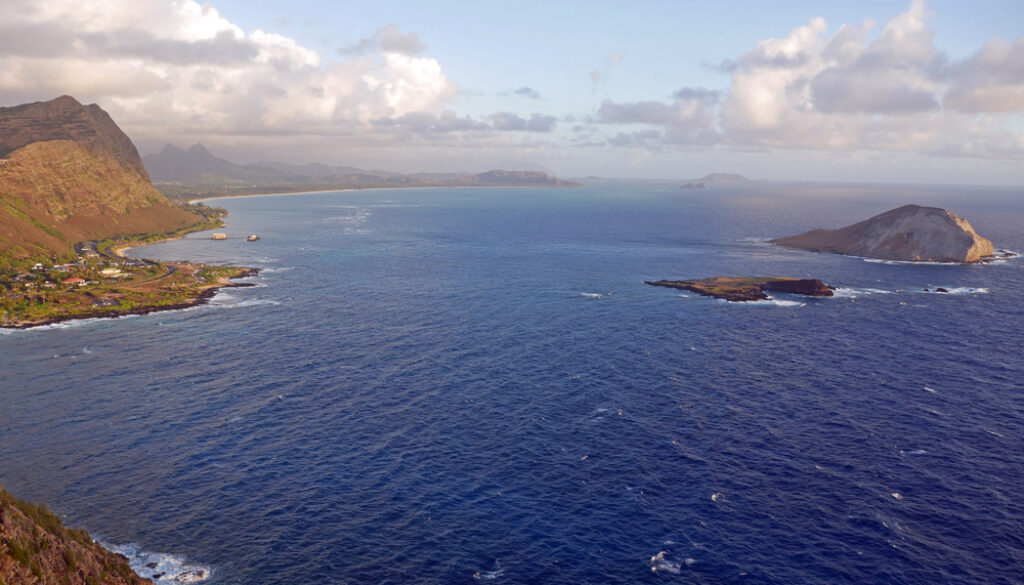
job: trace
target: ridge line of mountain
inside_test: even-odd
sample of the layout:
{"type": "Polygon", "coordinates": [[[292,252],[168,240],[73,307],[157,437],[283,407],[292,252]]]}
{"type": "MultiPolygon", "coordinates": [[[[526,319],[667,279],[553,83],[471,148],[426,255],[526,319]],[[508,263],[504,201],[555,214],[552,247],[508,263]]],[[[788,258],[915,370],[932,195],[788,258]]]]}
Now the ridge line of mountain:
{"type": "Polygon", "coordinates": [[[300,165],[277,162],[262,162],[245,165],[235,163],[212,153],[199,142],[186,149],[167,143],[159,153],[147,155],[142,159],[157,188],[167,196],[182,199],[216,196],[244,195],[343,189],[413,187],[458,187],[467,186],[490,187],[579,187],[579,183],[563,180],[542,171],[513,171],[496,169],[480,173],[414,173],[406,174],[381,170],[365,170],[348,166],[332,166],[315,163],[300,165]]]}

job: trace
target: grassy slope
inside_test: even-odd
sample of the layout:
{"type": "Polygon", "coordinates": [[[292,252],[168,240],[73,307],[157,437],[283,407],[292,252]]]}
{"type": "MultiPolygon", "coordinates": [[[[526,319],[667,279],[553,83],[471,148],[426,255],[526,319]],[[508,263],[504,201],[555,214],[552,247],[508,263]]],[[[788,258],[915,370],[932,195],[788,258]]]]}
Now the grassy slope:
{"type": "Polygon", "coordinates": [[[93,541],[86,531],[66,528],[58,517],[42,505],[37,505],[19,500],[0,488],[0,584],[13,585],[17,584],[116,585],[141,585],[152,582],[136,575],[123,558],[104,549],[93,541]]]}
{"type": "Polygon", "coordinates": [[[16,259],[71,254],[75,242],[129,235],[170,232],[203,222],[202,218],[169,202],[143,177],[126,169],[109,155],[92,152],[71,141],[57,140],[31,144],[12,153],[6,163],[0,167],[0,255],[16,259]]]}

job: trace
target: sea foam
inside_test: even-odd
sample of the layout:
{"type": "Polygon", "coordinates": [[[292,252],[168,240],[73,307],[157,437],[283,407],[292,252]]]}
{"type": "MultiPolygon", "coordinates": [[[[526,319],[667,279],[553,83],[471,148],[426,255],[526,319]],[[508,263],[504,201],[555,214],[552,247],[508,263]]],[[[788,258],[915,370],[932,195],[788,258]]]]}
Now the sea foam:
{"type": "Polygon", "coordinates": [[[210,577],[212,572],[209,567],[188,562],[184,557],[172,554],[145,551],[135,544],[130,543],[122,545],[102,545],[112,552],[126,556],[130,566],[140,576],[150,579],[158,585],[180,585],[186,583],[197,583],[205,581],[210,577]]]}

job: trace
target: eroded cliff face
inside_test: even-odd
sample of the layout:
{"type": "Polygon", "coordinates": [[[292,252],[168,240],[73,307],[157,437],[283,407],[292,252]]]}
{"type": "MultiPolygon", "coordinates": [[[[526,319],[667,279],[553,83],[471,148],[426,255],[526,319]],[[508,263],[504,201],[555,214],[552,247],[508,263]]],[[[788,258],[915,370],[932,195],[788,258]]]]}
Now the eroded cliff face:
{"type": "Polygon", "coordinates": [[[149,177],[137,152],[129,137],[125,135],[105,111],[95,104],[85,106],[70,96],[66,95],[46,102],[38,102],[0,109],[0,158],[6,158],[11,152],[33,143],[55,140],[70,140],[86,147],[93,152],[103,152],[110,155],[122,165],[133,170],[149,182],[149,177]]]}
{"type": "Polygon", "coordinates": [[[130,140],[97,105],[85,106],[66,96],[52,101],[0,109],[0,254],[20,258],[55,253],[70,254],[74,242],[136,234],[169,232],[200,223],[202,218],[171,203],[151,185],[140,158],[130,140]]]}
{"type": "Polygon", "coordinates": [[[991,241],[977,234],[969,222],[944,209],[914,205],[907,205],[886,212],[856,224],[833,230],[820,229],[794,236],[775,239],[772,243],[791,248],[892,260],[922,262],[974,262],[993,255],[994,251],[991,241]]]}
{"type": "Polygon", "coordinates": [[[0,489],[0,583],[26,585],[136,585],[151,584],[151,580],[143,579],[134,573],[124,558],[106,550],[92,540],[85,531],[65,528],[57,517],[46,508],[21,501],[0,489]]]}

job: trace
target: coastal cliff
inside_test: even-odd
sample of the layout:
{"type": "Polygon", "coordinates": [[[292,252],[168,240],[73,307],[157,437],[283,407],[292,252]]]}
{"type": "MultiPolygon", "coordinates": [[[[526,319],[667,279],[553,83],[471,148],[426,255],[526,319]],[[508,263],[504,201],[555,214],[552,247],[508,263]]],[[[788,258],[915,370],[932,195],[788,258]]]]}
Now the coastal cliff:
{"type": "Polygon", "coordinates": [[[140,157],[129,139],[101,108],[95,105],[84,106],[68,95],[54,100],[0,109],[0,254],[15,260],[72,254],[75,242],[127,235],[171,232],[206,222],[204,218],[170,202],[152,186],[140,157]]]}
{"type": "Polygon", "coordinates": [[[993,242],[977,234],[968,221],[945,209],[915,205],[905,205],[852,225],[833,230],[817,229],[798,235],[770,240],[781,246],[811,251],[826,252],[890,260],[920,262],[976,262],[994,254],[993,242]]]}
{"type": "Polygon", "coordinates": [[[109,551],[93,541],[86,531],[66,528],[59,518],[42,505],[36,505],[19,500],[0,488],[0,582],[9,585],[140,585],[153,583],[134,574],[125,558],[109,551]]]}

